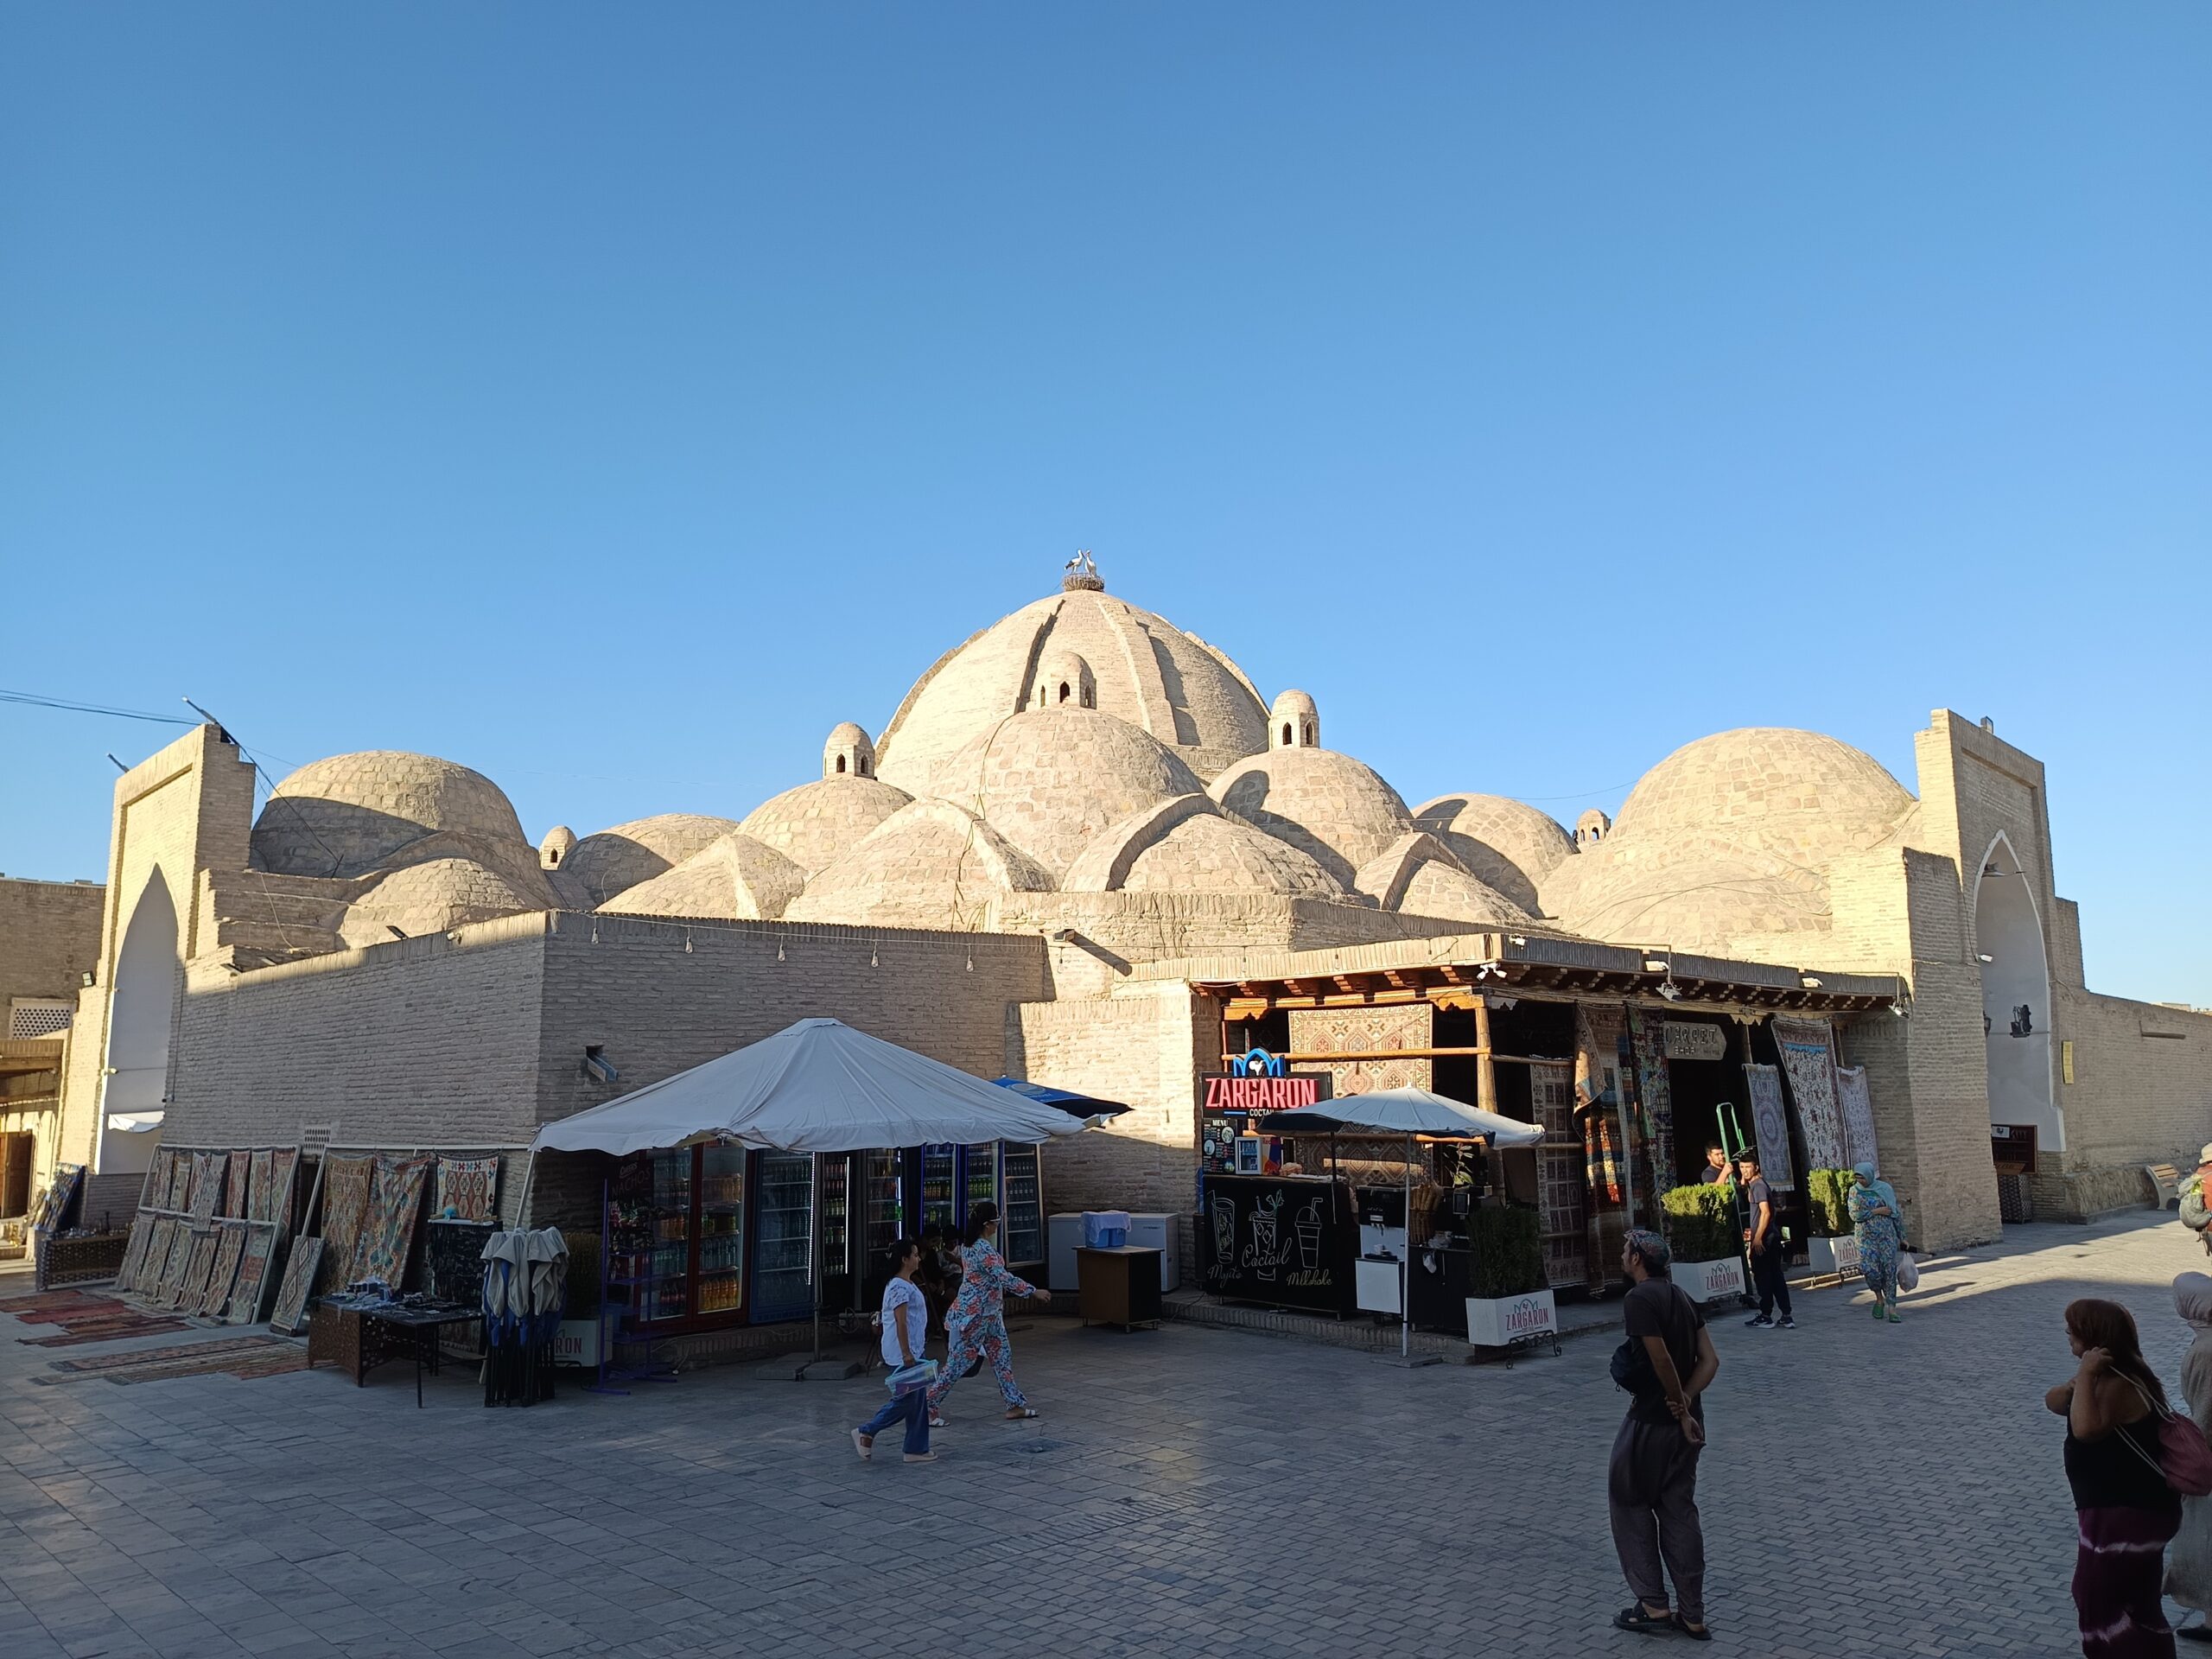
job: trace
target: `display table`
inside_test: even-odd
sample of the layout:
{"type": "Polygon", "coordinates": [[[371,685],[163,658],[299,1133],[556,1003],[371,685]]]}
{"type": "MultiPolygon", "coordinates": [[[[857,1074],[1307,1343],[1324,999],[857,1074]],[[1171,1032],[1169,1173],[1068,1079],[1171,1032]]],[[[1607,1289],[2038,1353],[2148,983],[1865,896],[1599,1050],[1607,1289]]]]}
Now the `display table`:
{"type": "Polygon", "coordinates": [[[366,1306],[350,1305],[338,1299],[325,1298],[319,1305],[309,1330],[308,1366],[327,1363],[352,1371],[358,1387],[364,1386],[368,1371],[390,1359],[414,1359],[418,1408],[423,1404],[423,1374],[439,1375],[441,1362],[439,1335],[444,1326],[474,1321],[482,1316],[479,1310],[458,1306],[407,1307],[397,1304],[366,1306]]]}
{"type": "Polygon", "coordinates": [[[1123,1247],[1116,1248],[1079,1248],[1076,1253],[1082,1323],[1118,1325],[1127,1330],[1141,1325],[1157,1325],[1162,1318],[1160,1282],[1162,1252],[1155,1248],[1123,1247]]]}

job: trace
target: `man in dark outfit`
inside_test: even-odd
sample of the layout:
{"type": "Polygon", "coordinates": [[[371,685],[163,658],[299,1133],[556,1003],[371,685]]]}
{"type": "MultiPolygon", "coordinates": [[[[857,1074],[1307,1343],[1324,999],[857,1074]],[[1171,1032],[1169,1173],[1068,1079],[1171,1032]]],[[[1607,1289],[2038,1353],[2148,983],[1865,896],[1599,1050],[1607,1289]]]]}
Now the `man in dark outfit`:
{"type": "Polygon", "coordinates": [[[1623,1571],[1637,1600],[1614,1618],[1620,1629],[1650,1633],[1672,1631],[1709,1641],[1703,1609],[1704,1547],[1694,1491],[1699,1454],[1705,1442],[1701,1395],[1719,1370],[1718,1357],[1696,1304],[1667,1277],[1671,1253],[1662,1237],[1644,1230],[1631,1230],[1624,1241],[1622,1267],[1632,1286],[1623,1300],[1627,1339],[1615,1361],[1615,1377],[1634,1396],[1613,1446],[1607,1475],[1611,1531],[1623,1571]],[[1670,1612],[1666,1576],[1673,1579],[1675,1601],[1670,1612]]]}
{"type": "Polygon", "coordinates": [[[1745,1324],[1755,1328],[1796,1328],[1787,1276],[1787,1248],[1775,1209],[1771,1185],[1764,1179],[1758,1156],[1747,1147],[1738,1158],[1740,1174],[1738,1187],[1745,1209],[1745,1242],[1760,1311],[1745,1324]],[[1778,1323],[1773,1314],[1778,1301],[1780,1312],[1778,1323]]]}

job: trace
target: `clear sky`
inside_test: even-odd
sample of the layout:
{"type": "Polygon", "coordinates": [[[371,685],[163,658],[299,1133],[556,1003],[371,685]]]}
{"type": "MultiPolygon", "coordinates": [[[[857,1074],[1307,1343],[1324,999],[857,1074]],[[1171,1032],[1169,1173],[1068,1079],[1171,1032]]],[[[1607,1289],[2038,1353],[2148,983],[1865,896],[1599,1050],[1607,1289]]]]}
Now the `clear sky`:
{"type": "MultiPolygon", "coordinates": [[[[879,732],[912,679],[964,635],[1052,588],[1075,548],[1094,549],[1110,588],[1230,650],[1268,695],[1294,683],[1319,699],[1327,741],[1374,763],[1412,801],[1454,787],[1520,795],[1572,821],[1687,740],[1735,725],[1803,725],[1859,744],[1912,785],[1911,734],[1939,705],[1979,718],[2048,763],[2060,890],[2080,899],[2093,986],[2212,1005],[2207,550],[2212,525],[2212,7],[2189,4],[1852,6],[25,6],[0,14],[0,686],[162,712],[204,702],[276,769],[346,749],[416,748],[476,766],[506,788],[531,835],[678,809],[733,815],[817,771],[822,736],[844,717],[879,732]]],[[[56,879],[103,874],[112,770],[167,741],[158,726],[0,704],[0,870],[56,879]]]]}

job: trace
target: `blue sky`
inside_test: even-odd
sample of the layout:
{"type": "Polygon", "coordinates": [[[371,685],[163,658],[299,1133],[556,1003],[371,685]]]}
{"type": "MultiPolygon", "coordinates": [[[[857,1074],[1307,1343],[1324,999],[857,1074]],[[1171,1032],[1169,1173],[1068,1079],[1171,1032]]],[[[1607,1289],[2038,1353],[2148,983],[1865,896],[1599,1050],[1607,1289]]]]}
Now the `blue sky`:
{"type": "MultiPolygon", "coordinates": [[[[531,835],[680,808],[733,815],[817,770],[823,733],[845,717],[879,731],[906,686],[948,645],[1052,587],[1075,548],[1094,549],[1111,589],[1229,648],[1262,686],[1313,691],[1331,742],[1376,764],[1410,799],[1470,786],[1536,799],[1570,821],[1688,739],[1740,724],[1804,725],[1860,744],[1912,785],[1911,735],[1937,705],[1981,717],[2049,765],[2060,889],[2081,900],[2094,986],[2212,1004],[2205,554],[2212,521],[2212,11],[2202,6],[593,7],[12,7],[0,16],[0,555],[10,601],[3,686],[162,712],[205,702],[275,766],[368,747],[442,753],[500,781],[531,835]]],[[[0,705],[0,870],[58,879],[102,874],[111,766],[165,741],[158,727],[0,705]]]]}

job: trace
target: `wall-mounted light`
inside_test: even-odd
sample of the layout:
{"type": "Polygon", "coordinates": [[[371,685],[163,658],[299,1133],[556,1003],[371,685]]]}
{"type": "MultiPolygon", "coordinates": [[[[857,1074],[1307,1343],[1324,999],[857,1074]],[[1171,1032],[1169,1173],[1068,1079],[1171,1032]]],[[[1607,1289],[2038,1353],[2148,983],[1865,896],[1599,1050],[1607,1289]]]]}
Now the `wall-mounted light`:
{"type": "Polygon", "coordinates": [[[87,988],[93,988],[97,982],[95,969],[87,969],[81,974],[80,982],[81,986],[87,988]]]}
{"type": "Polygon", "coordinates": [[[1670,963],[1665,959],[1656,958],[1646,958],[1643,965],[1645,972],[1654,973],[1669,973],[1671,969],[1670,963]]]}
{"type": "Polygon", "coordinates": [[[1676,987],[1670,978],[1657,988],[1657,994],[1662,998],[1671,1002],[1680,1001],[1684,994],[1676,987]]]}
{"type": "Polygon", "coordinates": [[[1807,989],[1820,989],[1822,982],[1818,977],[1809,976],[1801,976],[1801,985],[1807,989]]]}

